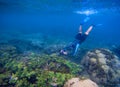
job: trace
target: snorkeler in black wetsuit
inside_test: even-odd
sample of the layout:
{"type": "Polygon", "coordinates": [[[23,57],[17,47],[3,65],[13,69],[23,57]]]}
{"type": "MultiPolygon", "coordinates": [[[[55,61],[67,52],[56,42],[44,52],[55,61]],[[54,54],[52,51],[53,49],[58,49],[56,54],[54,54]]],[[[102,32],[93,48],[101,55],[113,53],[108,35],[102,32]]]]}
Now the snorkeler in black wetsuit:
{"type": "Polygon", "coordinates": [[[68,54],[67,50],[72,50],[73,51],[73,55],[75,55],[79,47],[79,45],[85,41],[90,32],[93,28],[93,26],[90,26],[84,34],[82,34],[82,25],[80,25],[78,34],[75,36],[75,40],[69,45],[65,47],[65,48],[60,51],[60,55],[61,54],[67,55],[68,54]]]}

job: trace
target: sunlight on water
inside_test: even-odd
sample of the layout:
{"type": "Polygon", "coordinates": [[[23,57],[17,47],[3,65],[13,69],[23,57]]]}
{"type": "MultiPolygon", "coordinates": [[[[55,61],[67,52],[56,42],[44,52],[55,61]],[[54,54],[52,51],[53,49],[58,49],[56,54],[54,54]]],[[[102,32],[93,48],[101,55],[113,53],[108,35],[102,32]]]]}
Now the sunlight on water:
{"type": "Polygon", "coordinates": [[[99,13],[95,10],[82,10],[80,11],[74,11],[74,13],[81,14],[88,16],[91,15],[99,13]]]}

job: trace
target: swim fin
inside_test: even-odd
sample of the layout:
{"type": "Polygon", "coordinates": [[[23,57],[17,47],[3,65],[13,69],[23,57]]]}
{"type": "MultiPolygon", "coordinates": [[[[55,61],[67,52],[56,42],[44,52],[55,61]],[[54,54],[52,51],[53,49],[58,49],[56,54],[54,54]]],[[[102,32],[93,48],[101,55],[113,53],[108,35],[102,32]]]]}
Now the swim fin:
{"type": "Polygon", "coordinates": [[[73,56],[75,56],[80,45],[80,44],[77,43],[76,47],[75,48],[75,52],[74,50],[73,56]]]}

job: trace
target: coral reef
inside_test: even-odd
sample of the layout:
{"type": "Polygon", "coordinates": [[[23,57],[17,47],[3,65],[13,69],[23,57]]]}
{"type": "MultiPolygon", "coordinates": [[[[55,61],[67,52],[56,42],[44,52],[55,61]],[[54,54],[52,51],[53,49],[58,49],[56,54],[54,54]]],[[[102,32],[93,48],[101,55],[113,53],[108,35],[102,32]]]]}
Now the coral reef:
{"type": "Polygon", "coordinates": [[[62,47],[63,49],[63,45],[59,44],[61,45],[51,44],[53,45],[48,45],[48,46],[44,48],[44,53],[47,54],[51,54],[59,52],[61,49],[62,47]]]}
{"type": "Polygon", "coordinates": [[[65,45],[60,44],[56,45],[56,44],[45,46],[43,44],[37,45],[34,44],[30,41],[22,40],[18,40],[14,39],[5,43],[0,43],[0,86],[3,87],[61,87],[65,86],[66,87],[70,87],[70,83],[74,87],[98,87],[97,84],[101,86],[108,87],[116,87],[120,82],[120,61],[119,61],[117,56],[116,56],[110,51],[106,49],[97,49],[90,51],[87,50],[89,49],[83,48],[82,48],[78,50],[78,54],[76,56],[72,56],[68,55],[69,56],[61,55],[59,54],[59,50],[65,45]],[[81,59],[83,59],[80,65],[79,63],[81,59]],[[84,56],[84,54],[88,51],[88,53],[84,56]],[[80,77],[81,80],[79,81],[79,77],[80,77]],[[66,84],[64,83],[68,81],[66,84]],[[74,77],[78,77],[78,78],[76,78],[74,77]],[[85,79],[81,79],[81,78],[83,78],[85,79]]]}
{"type": "Polygon", "coordinates": [[[44,54],[40,54],[33,52],[35,51],[26,54],[24,53],[19,52],[17,48],[11,45],[7,44],[0,44],[0,80],[0,86],[3,87],[39,87],[49,87],[54,86],[63,87],[64,83],[69,79],[73,77],[78,76],[82,70],[80,65],[78,65],[70,61],[66,60],[62,57],[59,56],[55,54],[48,55],[43,53],[44,54]]]}
{"type": "MultiPolygon", "coordinates": [[[[0,67],[3,67],[6,63],[11,61],[13,59],[18,59],[19,58],[18,55],[19,52],[17,50],[15,46],[14,48],[14,46],[3,43],[0,43],[0,67]],[[6,60],[7,60],[7,61],[6,62],[6,60]]],[[[1,68],[1,70],[2,70],[2,69],[1,68]]]]}
{"type": "Polygon", "coordinates": [[[98,87],[98,85],[94,82],[89,79],[79,80],[79,78],[73,78],[69,80],[65,83],[64,87],[98,87]]]}
{"type": "Polygon", "coordinates": [[[96,49],[88,52],[83,59],[82,62],[81,62],[87,72],[92,80],[101,85],[104,85],[106,87],[114,87],[118,84],[120,83],[120,70],[119,65],[120,67],[120,62],[117,56],[114,55],[111,51],[107,49],[102,49],[102,48],[100,49],[96,49]]]}
{"type": "Polygon", "coordinates": [[[32,41],[26,40],[16,39],[12,39],[14,40],[10,40],[9,39],[8,44],[15,46],[20,52],[30,51],[39,52],[43,49],[44,49],[44,44],[42,43],[38,45],[32,43],[32,41]]]}

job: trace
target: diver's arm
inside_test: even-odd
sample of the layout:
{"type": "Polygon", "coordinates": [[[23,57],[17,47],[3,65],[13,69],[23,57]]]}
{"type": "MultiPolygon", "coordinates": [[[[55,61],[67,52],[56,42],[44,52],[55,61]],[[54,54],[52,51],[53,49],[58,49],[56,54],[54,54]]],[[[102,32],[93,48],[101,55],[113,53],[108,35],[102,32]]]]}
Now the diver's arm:
{"type": "Polygon", "coordinates": [[[92,24],[85,33],[87,35],[89,35],[90,32],[93,28],[92,24]]]}
{"type": "Polygon", "coordinates": [[[82,33],[82,25],[80,25],[79,28],[79,33],[83,34],[82,33]]]}

